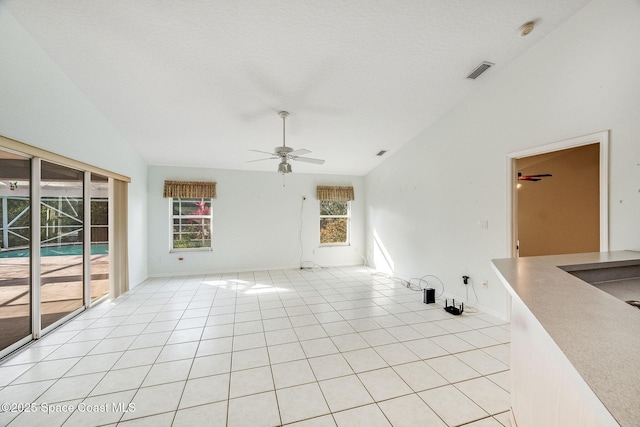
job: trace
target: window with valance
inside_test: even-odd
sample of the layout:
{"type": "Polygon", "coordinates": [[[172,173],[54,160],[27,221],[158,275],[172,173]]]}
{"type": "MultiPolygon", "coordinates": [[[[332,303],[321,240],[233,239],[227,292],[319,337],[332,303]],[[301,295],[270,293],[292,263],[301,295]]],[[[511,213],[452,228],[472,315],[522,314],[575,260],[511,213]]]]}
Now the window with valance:
{"type": "Polygon", "coordinates": [[[212,246],[212,220],[213,214],[212,201],[216,196],[216,182],[176,181],[165,181],[164,186],[163,197],[171,199],[171,218],[170,223],[172,239],[171,240],[171,251],[194,250],[210,250],[212,246]]]}
{"type": "Polygon", "coordinates": [[[349,243],[351,209],[350,202],[354,200],[354,190],[352,186],[317,186],[317,199],[319,200],[320,234],[320,244],[329,246],[342,245],[348,245],[349,243]]]}

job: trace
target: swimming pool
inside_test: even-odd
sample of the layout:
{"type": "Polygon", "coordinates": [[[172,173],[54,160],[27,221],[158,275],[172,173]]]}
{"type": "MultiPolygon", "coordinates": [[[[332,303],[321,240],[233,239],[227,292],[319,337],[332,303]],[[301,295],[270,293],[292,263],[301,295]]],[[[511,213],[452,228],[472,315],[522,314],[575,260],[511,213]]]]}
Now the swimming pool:
{"type": "MultiPolygon", "coordinates": [[[[41,256],[67,256],[82,255],[82,245],[76,244],[68,244],[70,245],[54,246],[50,246],[42,247],[40,251],[41,256]]],[[[9,258],[28,257],[30,253],[29,248],[24,248],[20,249],[12,249],[0,251],[0,258],[9,258]]],[[[103,243],[91,244],[91,255],[95,255],[108,254],[108,244],[103,243]]]]}

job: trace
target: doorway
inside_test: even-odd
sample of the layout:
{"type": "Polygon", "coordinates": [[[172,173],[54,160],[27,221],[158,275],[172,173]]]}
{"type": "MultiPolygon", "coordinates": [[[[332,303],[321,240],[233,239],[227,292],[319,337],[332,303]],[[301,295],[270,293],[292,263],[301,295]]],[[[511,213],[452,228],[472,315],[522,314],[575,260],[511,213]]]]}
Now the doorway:
{"type": "Polygon", "coordinates": [[[531,256],[603,251],[608,250],[608,132],[601,132],[520,152],[508,154],[509,187],[511,218],[510,236],[511,256],[531,256]]]}

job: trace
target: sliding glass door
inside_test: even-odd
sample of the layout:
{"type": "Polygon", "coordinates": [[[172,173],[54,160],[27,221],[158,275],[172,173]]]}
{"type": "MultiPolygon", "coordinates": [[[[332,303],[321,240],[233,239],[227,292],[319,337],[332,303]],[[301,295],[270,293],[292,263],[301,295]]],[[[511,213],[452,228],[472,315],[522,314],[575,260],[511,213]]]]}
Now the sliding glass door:
{"type": "Polygon", "coordinates": [[[84,265],[83,261],[84,241],[84,172],[48,162],[41,161],[40,197],[40,299],[41,329],[45,328],[78,309],[84,306],[84,285],[83,281],[84,265]]]}
{"type": "Polygon", "coordinates": [[[109,179],[104,176],[21,155],[0,149],[0,357],[34,337],[39,337],[44,330],[109,293],[109,179]],[[85,175],[88,183],[89,191],[85,191],[85,175]],[[90,236],[85,245],[85,229],[90,236]],[[85,202],[91,205],[85,214],[85,202]],[[31,212],[37,212],[38,216],[34,219],[31,212]]]}
{"type": "Polygon", "coordinates": [[[128,290],[127,249],[127,185],[129,178],[0,136],[0,359],[32,340],[37,339],[92,305],[108,297],[116,297],[128,290]],[[113,244],[117,248],[116,252],[109,251],[113,244]]]}
{"type": "Polygon", "coordinates": [[[109,250],[109,181],[107,177],[92,173],[90,194],[91,204],[91,233],[90,280],[90,299],[92,303],[101,298],[109,294],[109,260],[110,262],[109,250]]]}
{"type": "Polygon", "coordinates": [[[0,232],[0,352],[24,340],[28,340],[32,333],[31,322],[30,254],[31,216],[30,178],[31,174],[30,158],[4,151],[0,151],[0,217],[2,222],[0,232]]]}

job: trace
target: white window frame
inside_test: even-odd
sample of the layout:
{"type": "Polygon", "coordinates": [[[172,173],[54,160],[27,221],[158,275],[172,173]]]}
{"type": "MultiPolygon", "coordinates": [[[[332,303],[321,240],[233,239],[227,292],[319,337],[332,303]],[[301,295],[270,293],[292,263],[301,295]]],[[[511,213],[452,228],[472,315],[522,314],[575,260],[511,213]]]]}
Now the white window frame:
{"type": "Polygon", "coordinates": [[[170,252],[184,252],[207,251],[211,251],[213,248],[212,227],[213,229],[213,198],[181,198],[178,197],[174,198],[169,198],[169,248],[170,252]],[[174,248],[174,220],[177,219],[209,219],[209,246],[190,248],[174,248]],[[211,207],[208,215],[175,215],[173,212],[173,205],[176,200],[182,201],[183,200],[200,200],[210,205],[211,207]]]}
{"type": "MultiPolygon", "coordinates": [[[[332,201],[335,202],[342,202],[347,203],[347,215],[319,215],[319,220],[318,225],[320,226],[322,219],[329,218],[334,219],[343,218],[347,218],[347,225],[346,242],[339,242],[323,243],[320,241],[320,246],[324,247],[335,246],[350,246],[351,216],[351,201],[332,201]]],[[[321,200],[318,205],[319,211],[321,213],[321,205],[323,201],[321,200]]],[[[324,200],[328,202],[333,202],[330,200],[324,200]]],[[[318,232],[320,233],[321,227],[318,232]]],[[[321,239],[320,234],[319,237],[321,239]]]]}

